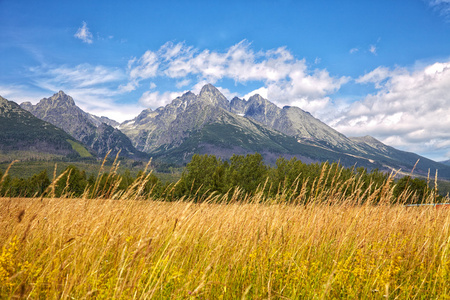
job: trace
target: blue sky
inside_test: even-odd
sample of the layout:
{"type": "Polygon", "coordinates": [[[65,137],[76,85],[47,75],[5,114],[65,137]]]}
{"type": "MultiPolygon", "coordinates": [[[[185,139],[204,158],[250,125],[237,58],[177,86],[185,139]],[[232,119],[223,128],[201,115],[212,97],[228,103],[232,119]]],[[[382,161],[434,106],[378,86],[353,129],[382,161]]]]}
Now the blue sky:
{"type": "Polygon", "coordinates": [[[279,105],[297,105],[348,136],[371,135],[392,146],[439,160],[450,159],[450,7],[450,0],[304,1],[95,1],[0,1],[0,95],[16,102],[30,101],[34,103],[61,90],[72,96],[80,107],[89,112],[122,121],[133,118],[142,110],[149,107],[153,109],[166,104],[187,90],[198,92],[202,85],[209,82],[215,85],[230,99],[235,96],[248,98],[251,94],[258,93],[279,105]]]}

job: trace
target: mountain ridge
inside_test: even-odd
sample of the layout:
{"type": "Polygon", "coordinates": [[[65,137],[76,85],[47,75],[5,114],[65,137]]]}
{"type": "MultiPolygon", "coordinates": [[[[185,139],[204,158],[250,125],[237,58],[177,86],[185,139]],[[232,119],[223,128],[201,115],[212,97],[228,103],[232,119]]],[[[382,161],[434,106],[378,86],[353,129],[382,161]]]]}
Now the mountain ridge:
{"type": "Polygon", "coordinates": [[[121,156],[133,157],[146,156],[135,149],[130,140],[119,130],[111,126],[119,123],[105,117],[98,117],[83,111],[82,109],[78,107],[73,98],[61,91],[48,98],[42,98],[35,106],[28,102],[21,103],[21,107],[27,110],[40,119],[48,122],[62,129],[91,150],[99,157],[104,157],[110,149],[112,157],[120,152],[121,156]]]}

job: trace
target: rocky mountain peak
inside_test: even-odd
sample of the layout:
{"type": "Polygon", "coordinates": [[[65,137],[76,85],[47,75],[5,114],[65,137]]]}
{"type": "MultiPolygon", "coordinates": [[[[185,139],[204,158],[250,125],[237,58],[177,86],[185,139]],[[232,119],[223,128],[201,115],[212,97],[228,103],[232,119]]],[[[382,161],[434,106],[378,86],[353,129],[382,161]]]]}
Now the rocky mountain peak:
{"type": "Polygon", "coordinates": [[[250,97],[248,101],[251,102],[256,102],[263,103],[267,100],[260,95],[259,94],[255,94],[250,97]]]}
{"type": "Polygon", "coordinates": [[[266,114],[272,112],[280,111],[280,109],[274,104],[268,100],[264,98],[258,94],[256,94],[252,96],[248,99],[247,106],[246,114],[251,115],[253,115],[257,112],[266,114]]]}
{"type": "Polygon", "coordinates": [[[203,86],[199,94],[200,97],[207,95],[218,96],[216,95],[221,95],[223,96],[219,90],[214,86],[211,84],[207,84],[203,86]]]}
{"type": "Polygon", "coordinates": [[[115,155],[122,148],[121,155],[128,156],[141,155],[132,145],[131,141],[118,130],[116,130],[112,127],[120,124],[106,117],[99,117],[85,112],[75,104],[73,98],[61,91],[48,98],[43,98],[38,104],[34,105],[30,103],[22,103],[22,108],[27,110],[40,119],[48,122],[60,128],[80,142],[95,152],[98,156],[103,157],[108,150],[112,149],[111,155],[115,155]]]}
{"type": "Polygon", "coordinates": [[[230,102],[230,111],[233,113],[237,114],[244,115],[245,113],[247,103],[248,102],[244,100],[237,97],[234,97],[230,102]]]}
{"type": "Polygon", "coordinates": [[[61,90],[57,93],[56,93],[51,97],[48,99],[52,101],[50,102],[61,104],[63,103],[68,106],[76,106],[76,105],[72,97],[71,97],[66,94],[61,90]]]}
{"type": "Polygon", "coordinates": [[[229,108],[229,102],[226,98],[217,88],[210,84],[206,84],[208,85],[203,86],[198,96],[198,100],[202,101],[208,104],[216,105],[223,108],[228,110],[229,108]]]}
{"type": "Polygon", "coordinates": [[[24,102],[20,104],[21,107],[27,110],[29,110],[23,107],[31,107],[32,109],[33,105],[32,103],[27,101],[28,102],[24,102]]]}
{"type": "Polygon", "coordinates": [[[191,97],[196,95],[190,91],[188,91],[181,96],[183,97],[191,97]]]}

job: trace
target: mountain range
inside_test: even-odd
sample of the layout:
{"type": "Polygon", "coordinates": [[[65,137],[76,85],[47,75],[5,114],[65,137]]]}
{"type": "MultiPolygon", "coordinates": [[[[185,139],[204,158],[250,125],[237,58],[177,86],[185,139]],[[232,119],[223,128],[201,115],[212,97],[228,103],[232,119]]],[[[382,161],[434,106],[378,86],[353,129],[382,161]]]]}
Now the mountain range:
{"type": "MultiPolygon", "coordinates": [[[[193,154],[213,154],[225,159],[235,154],[261,153],[268,163],[274,163],[277,158],[281,156],[288,158],[296,157],[305,162],[338,161],[345,166],[361,166],[370,169],[377,168],[383,170],[401,169],[406,172],[411,171],[419,159],[414,172],[426,175],[430,171],[432,175],[438,168],[440,177],[450,178],[450,166],[433,161],[413,153],[401,151],[386,145],[370,136],[349,138],[333,129],[310,114],[297,107],[287,106],[281,108],[259,95],[254,95],[247,100],[235,97],[230,101],[213,85],[208,84],[203,87],[198,95],[189,91],[161,108],[144,110],[135,118],[120,124],[105,117],[98,117],[85,112],[78,107],[72,98],[61,91],[48,98],[41,99],[36,105],[26,102],[15,106],[15,110],[22,110],[22,114],[50,123],[55,128],[59,128],[73,140],[82,145],[94,155],[99,157],[104,156],[110,148],[114,154],[121,150],[120,155],[136,159],[147,159],[151,157],[163,161],[181,164],[188,162],[193,154]]],[[[17,123],[23,122],[13,116],[7,117],[0,109],[0,116],[4,118],[16,118],[17,123]]],[[[11,143],[10,146],[0,145],[1,149],[14,148],[11,143]]],[[[23,144],[18,144],[15,148],[21,148],[23,144]]]]}

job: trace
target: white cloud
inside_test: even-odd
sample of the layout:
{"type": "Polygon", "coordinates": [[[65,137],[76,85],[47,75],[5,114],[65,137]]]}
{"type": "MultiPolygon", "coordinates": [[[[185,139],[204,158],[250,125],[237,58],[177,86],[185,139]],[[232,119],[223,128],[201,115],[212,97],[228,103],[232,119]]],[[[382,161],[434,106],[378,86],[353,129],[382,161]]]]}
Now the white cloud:
{"type": "Polygon", "coordinates": [[[433,7],[440,12],[441,15],[448,17],[448,16],[450,13],[450,0],[426,0],[431,7],[433,7]]]}
{"type": "Polygon", "coordinates": [[[93,88],[81,89],[77,88],[73,89],[69,88],[64,90],[65,93],[71,96],[79,107],[85,111],[98,116],[106,116],[116,121],[121,122],[135,118],[145,107],[138,104],[128,105],[130,104],[119,104],[114,101],[115,92],[105,88],[93,88]]]}
{"type": "Polygon", "coordinates": [[[63,66],[52,68],[46,68],[40,67],[31,69],[34,73],[38,73],[49,81],[62,84],[68,85],[79,88],[89,87],[122,80],[126,78],[124,73],[122,70],[115,68],[110,68],[102,66],[93,66],[89,64],[83,64],[73,67],[63,66]]]}
{"type": "Polygon", "coordinates": [[[374,45],[370,45],[369,48],[369,52],[370,52],[375,55],[377,54],[377,47],[374,45]]]}
{"type": "Polygon", "coordinates": [[[157,91],[155,92],[146,91],[148,92],[144,92],[140,99],[139,98],[139,103],[145,107],[151,107],[155,108],[166,105],[167,104],[177,97],[182,95],[185,92],[167,92],[161,93],[157,91]]]}
{"type": "Polygon", "coordinates": [[[87,23],[83,21],[82,23],[82,27],[78,28],[78,29],[74,36],[79,39],[81,39],[84,43],[88,43],[89,44],[93,43],[93,36],[91,32],[89,30],[87,26],[87,23]]]}
{"type": "MultiPolygon", "coordinates": [[[[205,83],[215,84],[221,79],[231,79],[238,83],[243,83],[260,81],[267,91],[267,97],[281,105],[291,105],[295,103],[303,103],[313,113],[328,102],[328,95],[333,93],[339,89],[341,85],[348,81],[347,77],[333,78],[325,69],[310,69],[305,60],[296,59],[289,50],[284,47],[263,51],[256,52],[251,48],[251,44],[244,40],[221,52],[206,49],[202,51],[193,47],[180,43],[175,44],[171,42],[166,43],[156,51],[146,51],[142,57],[129,60],[129,88],[136,88],[141,81],[151,78],[162,77],[178,80],[177,88],[181,88],[193,81],[198,82],[196,86],[205,83]]],[[[147,100],[148,105],[155,106],[159,101],[152,105],[147,100]]]]}
{"type": "Polygon", "coordinates": [[[116,103],[116,99],[122,95],[127,89],[122,86],[117,89],[117,85],[127,77],[124,71],[116,68],[112,68],[99,65],[95,66],[88,64],[83,64],[72,67],[66,65],[57,67],[49,66],[41,66],[30,69],[31,76],[30,78],[35,86],[47,91],[43,96],[37,97],[31,102],[35,103],[44,97],[49,97],[54,93],[60,90],[73,97],[77,105],[84,110],[90,113],[101,116],[107,116],[118,121],[122,121],[133,118],[145,108],[140,105],[128,105],[116,103]]]}
{"type": "Polygon", "coordinates": [[[353,48],[348,51],[350,52],[348,53],[353,54],[359,51],[359,49],[357,48],[353,48]]]}
{"type": "Polygon", "coordinates": [[[261,87],[243,96],[243,100],[244,99],[248,100],[251,96],[258,94],[262,97],[266,99],[268,99],[268,89],[265,87],[261,87]]]}
{"type": "Polygon", "coordinates": [[[129,61],[129,68],[137,61],[138,66],[131,69],[130,72],[130,77],[132,80],[145,79],[150,78],[156,76],[159,65],[158,59],[159,59],[158,55],[151,51],[146,51],[142,57],[137,60],[134,58],[129,61]]]}
{"type": "Polygon", "coordinates": [[[39,99],[41,99],[47,95],[45,92],[32,90],[28,86],[20,85],[0,85],[0,96],[10,101],[13,101],[19,104],[23,102],[30,102],[34,104],[38,102],[39,99]]]}
{"type": "Polygon", "coordinates": [[[341,117],[334,120],[333,124],[336,129],[350,136],[354,136],[370,134],[379,138],[387,144],[415,152],[424,153],[435,151],[435,154],[445,148],[450,151],[450,147],[446,141],[450,140],[450,99],[450,61],[442,63],[435,63],[416,70],[409,70],[405,68],[388,69],[384,67],[380,67],[357,79],[356,82],[363,83],[374,83],[378,91],[374,94],[368,95],[362,100],[354,103],[342,112],[341,117]]]}
{"type": "Polygon", "coordinates": [[[137,88],[138,84],[136,81],[130,81],[126,84],[119,85],[118,90],[118,91],[122,93],[125,92],[129,92],[133,91],[137,88]]]}
{"type": "Polygon", "coordinates": [[[190,84],[191,82],[191,80],[189,79],[185,79],[180,81],[179,80],[176,84],[176,87],[179,88],[185,87],[186,86],[190,84]]]}

